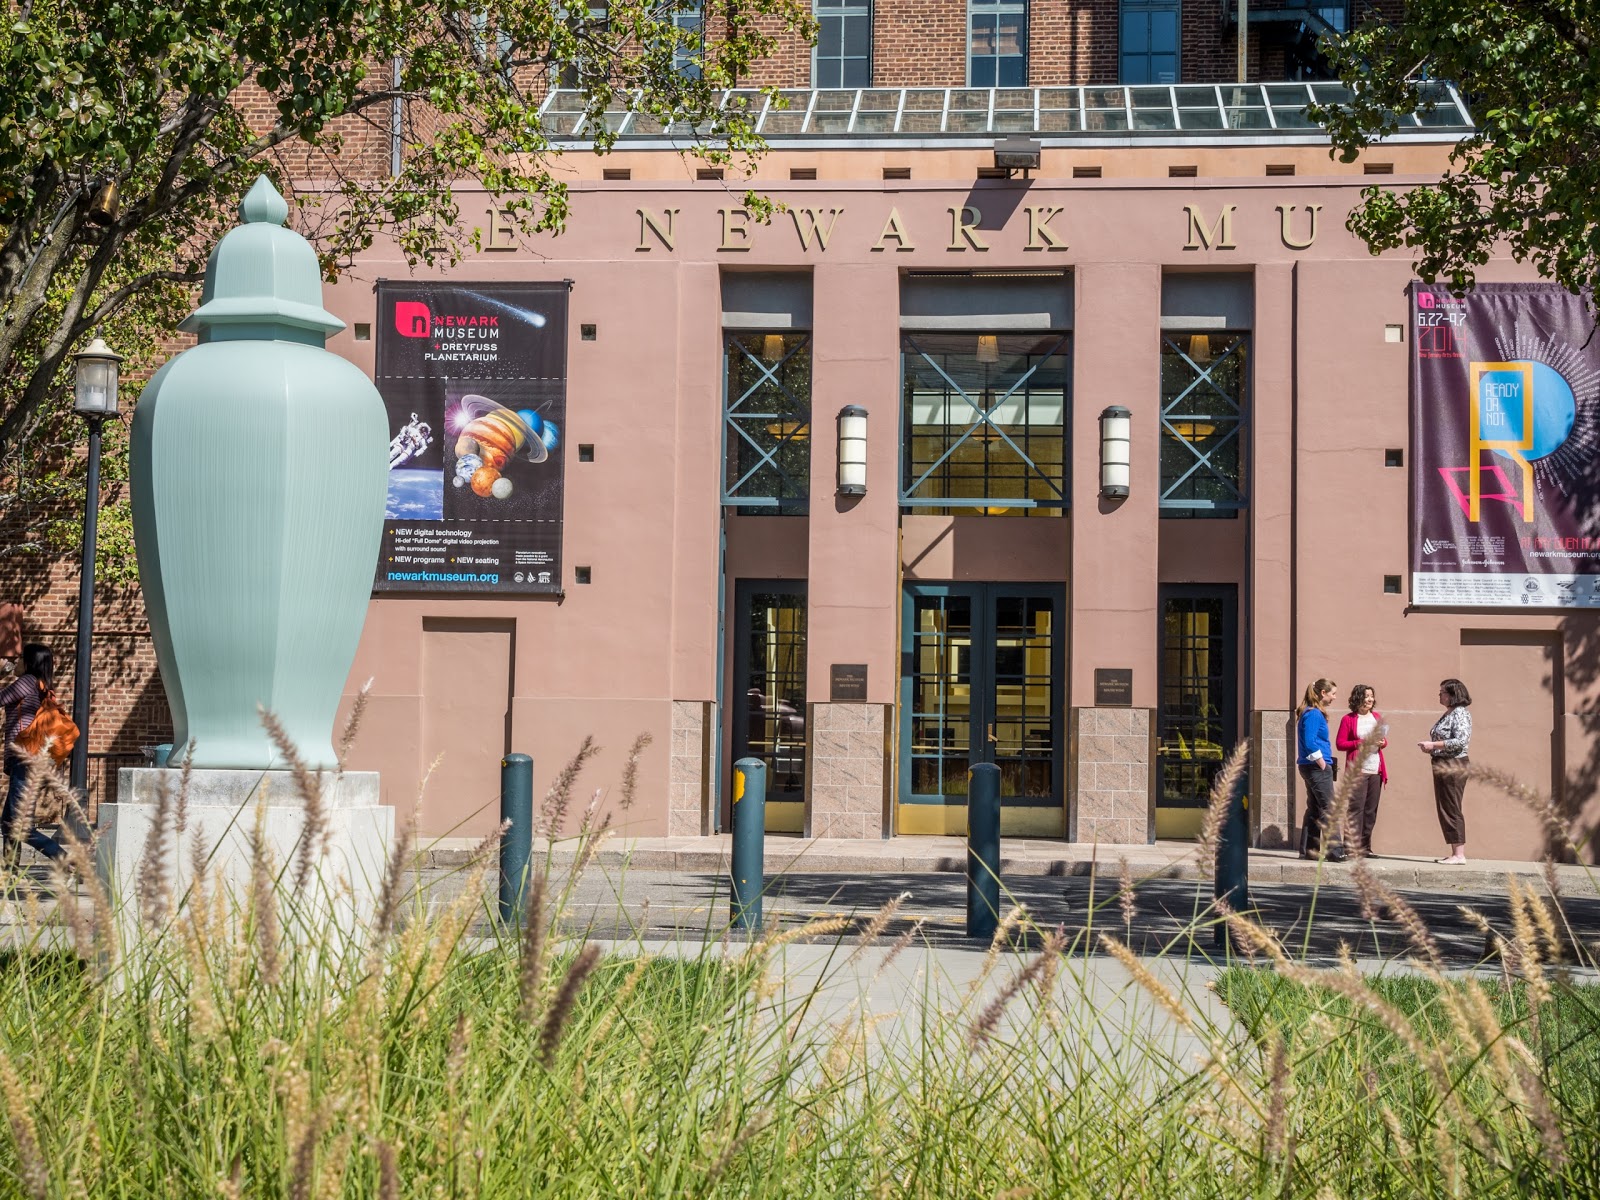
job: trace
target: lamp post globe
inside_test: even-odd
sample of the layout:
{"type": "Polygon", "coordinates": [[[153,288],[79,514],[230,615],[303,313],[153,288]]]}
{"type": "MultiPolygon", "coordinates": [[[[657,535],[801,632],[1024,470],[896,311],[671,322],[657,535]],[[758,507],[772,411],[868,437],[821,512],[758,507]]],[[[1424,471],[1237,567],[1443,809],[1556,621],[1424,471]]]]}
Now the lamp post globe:
{"type": "Polygon", "coordinates": [[[90,684],[92,653],[94,583],[102,425],[106,419],[117,416],[120,364],[125,359],[96,335],[90,345],[75,355],[74,411],[87,421],[89,435],[80,574],[80,586],[74,678],[73,720],[80,732],[70,758],[70,784],[81,796],[86,793],[90,711],[90,684]]]}
{"type": "Polygon", "coordinates": [[[86,418],[114,416],[118,414],[118,394],[120,366],[125,357],[112,349],[97,335],[86,348],[74,355],[75,371],[74,411],[86,418]]]}

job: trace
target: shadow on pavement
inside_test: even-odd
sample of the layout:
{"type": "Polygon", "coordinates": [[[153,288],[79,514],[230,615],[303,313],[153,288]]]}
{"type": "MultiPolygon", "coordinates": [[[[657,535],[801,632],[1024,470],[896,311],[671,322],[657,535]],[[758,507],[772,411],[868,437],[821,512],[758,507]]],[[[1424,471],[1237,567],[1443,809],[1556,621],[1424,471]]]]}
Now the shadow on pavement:
{"type": "MultiPolygon", "coordinates": [[[[1132,923],[1125,923],[1115,879],[1029,876],[1003,880],[1002,906],[1022,903],[1041,930],[1064,926],[1074,952],[1103,953],[1098,934],[1108,932],[1144,956],[1160,953],[1216,958],[1210,881],[1151,879],[1135,885],[1132,923]]],[[[832,873],[779,875],[768,882],[766,918],[789,930],[821,914],[853,916],[861,926],[883,905],[901,892],[911,893],[883,937],[891,939],[920,917],[924,920],[923,937],[934,946],[982,947],[985,942],[965,936],[965,882],[959,875],[888,874],[856,879],[832,873]]],[[[1336,961],[1342,943],[1361,959],[1404,959],[1414,953],[1403,929],[1394,920],[1365,920],[1355,890],[1346,887],[1275,884],[1252,886],[1251,897],[1258,919],[1276,933],[1294,957],[1327,964],[1336,961]]],[[[1400,893],[1423,918],[1448,966],[1477,966],[1489,956],[1485,937],[1461,912],[1463,904],[1482,914],[1494,928],[1510,934],[1509,897],[1505,894],[1407,891],[1400,893]]],[[[718,927],[727,920],[728,888],[726,877],[708,874],[681,878],[685,893],[715,916],[718,927]]],[[[1566,917],[1576,935],[1587,942],[1600,927],[1600,898],[1565,898],[1566,917]]],[[[649,936],[683,931],[651,919],[649,936]]],[[[1018,941],[1019,950],[1040,940],[1034,937],[1018,941]]]]}

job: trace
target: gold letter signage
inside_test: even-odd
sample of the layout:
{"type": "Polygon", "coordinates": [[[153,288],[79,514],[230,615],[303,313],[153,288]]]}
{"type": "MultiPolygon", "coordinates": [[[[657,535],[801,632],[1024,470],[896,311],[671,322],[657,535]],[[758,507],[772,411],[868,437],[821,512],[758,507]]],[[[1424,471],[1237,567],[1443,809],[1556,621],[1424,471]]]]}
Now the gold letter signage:
{"type": "Polygon", "coordinates": [[[653,249],[647,238],[647,232],[653,232],[665,247],[669,250],[675,249],[673,226],[675,216],[679,210],[674,208],[665,209],[659,217],[649,209],[640,208],[636,210],[640,220],[640,232],[637,250],[648,252],[653,249]]]}
{"type": "Polygon", "coordinates": [[[1028,239],[1025,250],[1068,250],[1068,245],[1049,224],[1052,219],[1065,211],[1062,207],[1026,206],[1028,229],[1028,239]]]}
{"type": "Polygon", "coordinates": [[[1184,205],[1188,220],[1188,239],[1184,250],[1209,249],[1231,250],[1236,248],[1232,236],[1231,222],[1236,206],[1231,204],[1224,206],[1217,220],[1208,231],[1196,205],[1184,205]]]}
{"type": "Polygon", "coordinates": [[[1298,250],[1309,248],[1316,241],[1317,233],[1318,213],[1323,205],[1309,205],[1305,206],[1309,216],[1309,224],[1307,236],[1302,240],[1295,238],[1291,232],[1292,216],[1298,206],[1292,205],[1277,205],[1280,216],[1281,239],[1286,247],[1298,250]]]}

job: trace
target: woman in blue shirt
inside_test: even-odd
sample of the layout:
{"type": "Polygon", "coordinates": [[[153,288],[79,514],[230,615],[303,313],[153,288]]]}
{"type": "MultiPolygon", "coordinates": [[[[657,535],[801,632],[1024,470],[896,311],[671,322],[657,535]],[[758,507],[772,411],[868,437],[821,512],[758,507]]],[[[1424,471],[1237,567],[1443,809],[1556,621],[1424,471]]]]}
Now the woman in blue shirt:
{"type": "Polygon", "coordinates": [[[1307,800],[1300,855],[1304,860],[1321,856],[1325,842],[1329,861],[1343,861],[1345,857],[1342,841],[1328,825],[1332,812],[1334,791],[1334,755],[1326,710],[1337,697],[1337,683],[1327,679],[1318,679],[1307,688],[1297,712],[1297,764],[1306,788],[1307,800]]]}

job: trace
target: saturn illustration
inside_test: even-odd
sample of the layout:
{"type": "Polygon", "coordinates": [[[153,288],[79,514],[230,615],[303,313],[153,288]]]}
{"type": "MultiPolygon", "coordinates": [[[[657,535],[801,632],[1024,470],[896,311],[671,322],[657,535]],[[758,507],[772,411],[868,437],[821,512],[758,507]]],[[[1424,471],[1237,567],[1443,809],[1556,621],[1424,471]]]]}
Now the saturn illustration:
{"type": "Polygon", "coordinates": [[[456,435],[454,487],[470,486],[479,497],[503,500],[512,495],[513,485],[504,473],[509,463],[520,458],[533,463],[543,462],[558,443],[559,429],[531,409],[515,410],[482,395],[468,394],[452,406],[447,416],[447,430],[456,435]]]}

